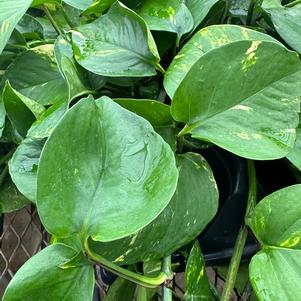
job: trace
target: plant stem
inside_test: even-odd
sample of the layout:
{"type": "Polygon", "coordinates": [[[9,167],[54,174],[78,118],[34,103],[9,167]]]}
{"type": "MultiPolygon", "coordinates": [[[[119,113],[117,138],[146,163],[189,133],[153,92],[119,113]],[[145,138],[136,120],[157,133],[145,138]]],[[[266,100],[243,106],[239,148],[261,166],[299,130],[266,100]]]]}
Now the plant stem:
{"type": "Polygon", "coordinates": [[[288,7],[292,7],[300,3],[301,3],[301,0],[296,0],[292,2],[285,5],[283,6],[288,7]]]}
{"type": "Polygon", "coordinates": [[[155,67],[158,71],[159,71],[164,75],[165,75],[165,71],[166,72],[162,66],[158,63],[155,67]]]}
{"type": "Polygon", "coordinates": [[[224,0],[225,4],[225,6],[223,14],[221,20],[221,24],[222,24],[224,23],[226,18],[228,14],[229,8],[229,0],[224,0]]]}
{"type": "Polygon", "coordinates": [[[1,158],[0,159],[0,165],[4,164],[8,163],[7,162],[12,156],[15,151],[15,148],[14,148],[11,150],[5,155],[1,158]]]}
{"type": "MultiPolygon", "coordinates": [[[[171,256],[168,256],[163,259],[163,265],[162,269],[163,273],[164,273],[170,278],[168,279],[172,279],[173,275],[173,273],[171,267],[171,256]]],[[[163,288],[163,301],[172,301],[173,293],[173,292],[171,289],[164,285],[163,288]]]]}
{"type": "Polygon", "coordinates": [[[8,166],[6,165],[2,172],[0,174],[0,187],[1,187],[8,173],[8,166]]]}
{"type": "MultiPolygon", "coordinates": [[[[247,238],[248,232],[246,225],[243,225],[240,230],[235,244],[233,255],[231,259],[228,271],[224,289],[220,301],[229,301],[231,297],[235,284],[239,267],[245,244],[247,238]]],[[[248,161],[249,190],[248,199],[245,218],[247,218],[251,213],[256,203],[256,196],[257,192],[256,190],[257,186],[256,181],[256,174],[254,164],[252,161],[248,161]]]]}
{"type": "Polygon", "coordinates": [[[171,278],[163,272],[165,271],[163,271],[156,277],[149,277],[142,275],[136,273],[123,268],[117,265],[106,259],[100,255],[95,253],[90,249],[88,244],[88,240],[86,240],[84,244],[85,251],[88,256],[92,261],[96,263],[115,274],[123,278],[133,282],[141,286],[149,288],[155,288],[159,286],[167,280],[171,278]]]}
{"type": "Polygon", "coordinates": [[[58,35],[63,35],[62,31],[61,30],[52,16],[46,5],[44,3],[43,8],[43,9],[45,13],[58,35]]]}

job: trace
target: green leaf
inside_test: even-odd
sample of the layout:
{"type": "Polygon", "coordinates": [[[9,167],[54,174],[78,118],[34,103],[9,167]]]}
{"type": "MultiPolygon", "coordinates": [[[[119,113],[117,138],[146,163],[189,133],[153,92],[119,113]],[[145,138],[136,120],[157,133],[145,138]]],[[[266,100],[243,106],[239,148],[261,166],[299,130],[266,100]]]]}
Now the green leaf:
{"type": "Polygon", "coordinates": [[[152,100],[142,99],[119,98],[113,100],[123,107],[148,120],[154,127],[159,126],[164,126],[173,125],[174,121],[170,113],[170,106],[169,106],[158,101],[152,100]]]}
{"type": "Polygon", "coordinates": [[[292,7],[272,7],[265,10],[270,17],[273,24],[275,28],[278,33],[283,39],[289,45],[294,49],[300,53],[301,53],[301,3],[292,7]]]}
{"type": "Polygon", "coordinates": [[[132,301],[135,293],[136,285],[136,284],[120,277],[118,277],[110,287],[104,301],[121,301],[119,300],[126,301],[132,301]]]}
{"type": "Polygon", "coordinates": [[[108,243],[100,243],[90,241],[91,247],[98,253],[107,258],[120,264],[127,264],[161,258],[169,255],[198,236],[216,214],[218,205],[218,193],[215,181],[211,170],[208,164],[200,155],[192,153],[187,153],[178,157],[179,178],[177,190],[169,204],[161,214],[150,224],[140,231],[129,237],[108,243]]]}
{"type": "Polygon", "coordinates": [[[27,261],[18,271],[8,286],[4,295],[3,301],[40,301],[42,299],[46,301],[62,300],[79,301],[83,301],[92,300],[94,284],[94,273],[92,265],[63,269],[60,266],[72,258],[77,253],[71,248],[62,244],[55,244],[49,246],[27,261]]]}
{"type": "Polygon", "coordinates": [[[282,248],[267,248],[260,252],[252,258],[250,266],[250,281],[259,301],[267,301],[265,300],[274,301],[284,300],[291,301],[297,301],[301,300],[301,251],[297,250],[282,248]]]}
{"type": "Polygon", "coordinates": [[[43,105],[47,105],[55,103],[59,101],[66,100],[68,97],[68,89],[65,81],[58,70],[53,53],[53,45],[46,45],[40,46],[27,51],[21,54],[7,70],[4,75],[2,81],[2,87],[7,79],[9,81],[13,88],[25,96],[43,105]]]}
{"type": "Polygon", "coordinates": [[[192,15],[194,22],[193,31],[201,24],[211,9],[216,3],[220,1],[221,0],[205,0],[201,1],[197,0],[186,0],[186,5],[190,11],[192,15]]]}
{"type": "Polygon", "coordinates": [[[164,86],[167,93],[172,99],[175,93],[175,92],[194,64],[204,55],[208,52],[228,44],[244,40],[255,41],[269,41],[281,44],[278,41],[267,35],[259,32],[235,25],[214,25],[205,28],[196,33],[185,45],[178,54],[177,54],[167,70],[164,79],[164,86]]]}
{"type": "Polygon", "coordinates": [[[118,76],[137,77],[151,76],[156,74],[155,67],[160,69],[159,62],[159,57],[156,46],[151,34],[142,18],[119,2],[117,1],[111,8],[107,14],[102,16],[93,22],[78,28],[78,32],[74,31],[72,33],[73,46],[75,58],[79,64],[89,71],[100,75],[118,77],[118,76]]]}
{"type": "Polygon", "coordinates": [[[301,184],[298,185],[290,186],[275,192],[263,199],[255,208],[252,214],[252,217],[250,221],[250,225],[258,240],[265,245],[269,245],[287,248],[296,248],[301,249],[301,203],[300,199],[301,189],[301,184]]]}
{"type": "Polygon", "coordinates": [[[194,65],[181,83],[174,96],[171,108],[171,112],[175,120],[188,124],[183,133],[190,133],[195,138],[211,142],[237,155],[251,159],[268,160],[280,158],[288,154],[293,147],[296,136],[295,129],[299,122],[301,88],[294,83],[301,80],[301,64],[297,55],[276,43],[264,41],[238,41],[215,49],[202,56],[194,65]]]}
{"type": "Polygon", "coordinates": [[[34,203],[36,201],[37,181],[37,169],[42,149],[44,145],[44,140],[33,140],[28,138],[23,140],[16,150],[13,156],[9,162],[9,171],[12,179],[15,184],[20,192],[30,200],[34,203]]]}
{"type": "Polygon", "coordinates": [[[91,235],[95,240],[108,241],[127,236],[137,231],[152,221],[167,205],[175,190],[177,181],[177,173],[174,156],[170,148],[154,130],[146,120],[122,108],[107,97],[103,97],[95,101],[91,98],[83,99],[70,109],[57,126],[48,140],[42,154],[38,171],[38,199],[37,203],[41,219],[49,232],[59,237],[67,237],[74,233],[80,233],[85,238],[91,235]],[[63,200],[64,208],[60,205],[63,200]]]}
{"type": "Polygon", "coordinates": [[[117,0],[98,0],[94,2],[93,2],[90,7],[87,8],[83,13],[83,15],[92,14],[101,14],[111,6],[117,0]]]}
{"type": "Polygon", "coordinates": [[[208,301],[214,301],[215,298],[211,290],[209,281],[207,276],[205,262],[198,241],[196,241],[193,246],[190,253],[186,266],[185,273],[185,284],[186,292],[185,290],[184,300],[189,301],[201,300],[208,301]]]}
{"type": "Polygon", "coordinates": [[[263,249],[253,257],[250,266],[250,279],[254,290],[257,296],[260,301],[271,300],[271,301],[286,300],[300,300],[301,296],[301,274],[300,270],[301,264],[301,203],[300,199],[301,185],[290,186],[275,192],[263,199],[255,208],[248,222],[253,232],[256,236],[263,246],[263,249]]]}
{"type": "Polygon", "coordinates": [[[62,102],[58,102],[53,105],[46,110],[32,125],[29,129],[27,135],[27,137],[29,137],[33,139],[40,139],[49,137],[49,136],[52,132],[61,119],[67,111],[68,109],[69,103],[68,101],[64,101],[62,102]]]}
{"type": "Polygon", "coordinates": [[[71,6],[81,10],[86,10],[91,4],[92,6],[93,1],[94,0],[63,0],[65,3],[71,6]]]}
{"type": "Polygon", "coordinates": [[[63,37],[59,36],[55,42],[54,51],[56,59],[59,69],[66,80],[69,88],[69,98],[70,100],[88,92],[90,89],[89,84],[87,79],[87,75],[74,60],[73,55],[72,45],[63,37]]]}
{"type": "Polygon", "coordinates": [[[0,193],[0,212],[3,213],[9,213],[20,209],[30,203],[30,201],[21,194],[20,193],[10,178],[7,178],[1,186],[0,193]]]}
{"type": "Polygon", "coordinates": [[[297,129],[297,136],[294,147],[291,152],[287,155],[288,160],[290,160],[301,172],[301,124],[299,124],[299,126],[297,129]]]}
{"type": "Polygon", "coordinates": [[[191,31],[193,27],[193,19],[191,14],[189,10],[185,4],[182,0],[168,0],[164,1],[158,0],[144,0],[142,5],[139,9],[139,14],[146,22],[148,26],[151,30],[172,32],[177,34],[179,41],[183,35],[191,31]]]}
{"type": "Polygon", "coordinates": [[[232,16],[237,17],[246,17],[248,14],[249,9],[252,1],[254,2],[255,0],[230,0],[229,11],[232,16]]]}
{"type": "Polygon", "coordinates": [[[29,7],[32,1],[33,0],[14,0],[13,2],[9,0],[2,0],[0,3],[0,54],[1,54],[14,29],[17,24],[29,7]]]}
{"type": "Polygon", "coordinates": [[[33,100],[26,97],[12,88],[9,82],[6,83],[3,93],[3,100],[5,108],[7,115],[11,122],[13,126],[18,132],[21,136],[25,137],[29,128],[36,118],[42,114],[46,110],[43,106],[33,100]]]}
{"type": "Polygon", "coordinates": [[[3,131],[5,127],[5,125],[6,113],[4,104],[2,99],[2,95],[0,93],[0,139],[2,136],[3,131]]]}
{"type": "Polygon", "coordinates": [[[18,23],[16,27],[17,30],[22,34],[25,39],[30,40],[40,39],[43,38],[43,28],[41,24],[33,17],[27,14],[25,14],[18,23]]]}

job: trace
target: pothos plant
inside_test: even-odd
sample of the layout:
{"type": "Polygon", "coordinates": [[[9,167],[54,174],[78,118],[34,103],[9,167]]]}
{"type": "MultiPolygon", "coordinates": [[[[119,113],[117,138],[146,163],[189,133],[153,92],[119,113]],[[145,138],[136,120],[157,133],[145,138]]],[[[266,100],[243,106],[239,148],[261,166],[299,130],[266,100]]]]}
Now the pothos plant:
{"type": "Polygon", "coordinates": [[[285,157],[301,170],[301,139],[299,121],[301,86],[301,1],[186,0],[146,1],[79,0],[0,0],[0,77],[1,81],[0,118],[1,147],[0,152],[1,176],[0,201],[2,212],[11,212],[31,202],[35,204],[44,227],[52,235],[51,244],[25,263],[11,281],[3,297],[3,301],[32,300],[91,300],[95,280],[93,266],[99,265],[119,276],[109,290],[105,300],[157,300],[160,296],[166,301],[180,298],[173,290],[173,274],[172,254],[186,245],[190,246],[185,275],[185,300],[230,300],[248,231],[253,232],[262,249],[252,258],[249,269],[249,278],[257,299],[265,301],[301,300],[301,185],[290,186],[267,196],[256,205],[256,174],[252,160],[273,160],[285,157]],[[218,189],[209,165],[197,149],[216,145],[248,160],[249,180],[249,194],[245,222],[238,235],[223,293],[219,295],[206,276],[205,265],[198,242],[192,242],[214,217],[218,209],[218,189]]]}

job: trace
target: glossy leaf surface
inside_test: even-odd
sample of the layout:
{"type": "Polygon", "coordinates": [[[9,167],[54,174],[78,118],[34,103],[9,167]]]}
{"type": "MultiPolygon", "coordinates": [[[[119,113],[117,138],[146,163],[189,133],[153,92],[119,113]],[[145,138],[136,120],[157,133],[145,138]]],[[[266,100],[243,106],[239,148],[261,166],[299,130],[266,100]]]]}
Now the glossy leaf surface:
{"type": "Polygon", "coordinates": [[[253,30],[234,25],[214,25],[205,28],[197,32],[184,46],[181,50],[174,58],[167,70],[164,79],[164,86],[169,96],[173,98],[175,92],[187,74],[195,63],[206,53],[223,46],[232,43],[245,40],[256,41],[269,41],[278,43],[281,45],[278,41],[269,36],[253,30]]]}
{"type": "Polygon", "coordinates": [[[44,145],[44,140],[39,140],[25,139],[18,147],[9,163],[9,170],[13,181],[17,187],[20,192],[30,200],[34,203],[36,201],[37,181],[37,170],[42,149],[44,145]]]}
{"type": "Polygon", "coordinates": [[[38,103],[33,100],[26,97],[12,88],[8,81],[4,87],[3,96],[3,100],[6,113],[11,122],[13,126],[18,132],[21,136],[25,137],[30,126],[38,116],[39,116],[45,111],[45,107],[38,103]]]}
{"type": "Polygon", "coordinates": [[[269,15],[274,26],[279,35],[284,39],[286,43],[292,47],[295,50],[301,53],[301,4],[298,4],[292,7],[284,7],[280,5],[275,7],[271,7],[265,10],[269,15]]]}
{"type": "Polygon", "coordinates": [[[73,57],[73,53],[72,46],[64,37],[59,36],[55,42],[54,51],[58,67],[62,74],[65,78],[67,82],[69,89],[69,99],[72,99],[83,94],[84,93],[90,90],[89,84],[87,78],[87,76],[82,69],[75,61],[73,57]]]}
{"type": "Polygon", "coordinates": [[[29,7],[32,1],[33,0],[16,0],[12,1],[8,0],[2,0],[0,3],[0,54],[1,54],[14,29],[18,22],[25,13],[26,11],[29,7]]]}
{"type": "Polygon", "coordinates": [[[281,300],[292,301],[299,301],[301,297],[301,250],[297,250],[282,248],[273,249],[268,248],[253,256],[250,266],[250,281],[259,301],[277,301],[281,300]]]}
{"type": "Polygon", "coordinates": [[[252,159],[269,160],[284,157],[293,147],[296,135],[295,129],[299,122],[300,100],[301,88],[293,83],[301,80],[301,66],[300,61],[296,54],[273,42],[261,41],[240,41],[215,49],[204,55],[194,64],[174,95],[171,111],[174,118],[187,124],[186,133],[190,133],[195,138],[209,141],[238,155],[252,159]],[[223,64],[227,60],[227,65],[223,64]]]}
{"type": "Polygon", "coordinates": [[[120,264],[127,264],[159,258],[167,256],[192,240],[200,233],[216,214],[218,203],[218,193],[215,181],[211,170],[208,164],[200,155],[192,153],[188,153],[177,157],[178,162],[179,176],[178,187],[172,199],[167,207],[154,221],[139,232],[127,238],[104,244],[91,241],[91,246],[100,254],[120,264]]]}
{"type": "Polygon", "coordinates": [[[206,268],[204,259],[198,241],[196,241],[193,246],[187,261],[185,272],[185,286],[186,290],[185,291],[184,300],[189,301],[193,301],[197,300],[204,301],[214,301],[215,298],[211,291],[210,284],[206,272],[206,268]]]}
{"type": "Polygon", "coordinates": [[[87,9],[93,2],[93,0],[64,0],[64,2],[71,6],[72,6],[78,9],[83,10],[87,9]]]}
{"type": "Polygon", "coordinates": [[[173,125],[174,121],[170,113],[170,106],[154,100],[140,99],[130,99],[121,98],[113,100],[123,107],[133,112],[149,121],[154,127],[159,126],[164,126],[173,125]]]}
{"type": "Polygon", "coordinates": [[[301,224],[300,203],[301,184],[290,186],[275,192],[263,199],[255,208],[249,221],[252,230],[263,246],[263,249],[253,257],[250,266],[250,279],[254,290],[257,296],[260,301],[271,300],[271,301],[282,300],[289,300],[296,301],[301,299],[301,274],[300,270],[301,264],[301,224]]]}
{"type": "Polygon", "coordinates": [[[40,161],[38,175],[38,210],[43,223],[49,232],[59,237],[67,237],[74,233],[80,233],[85,237],[92,236],[94,240],[108,241],[123,237],[135,232],[151,222],[167,205],[175,190],[177,182],[177,172],[174,156],[170,148],[154,130],[147,121],[124,109],[105,96],[95,101],[91,98],[83,99],[69,110],[55,129],[46,144],[40,161]],[[64,206],[60,207],[63,200],[64,206]]]}
{"type": "Polygon", "coordinates": [[[53,53],[53,45],[44,45],[32,49],[22,53],[6,71],[2,80],[2,86],[8,79],[12,87],[25,96],[41,104],[46,105],[53,104],[59,101],[66,100],[68,97],[68,89],[65,81],[58,70],[53,53]]]}
{"type": "Polygon", "coordinates": [[[158,67],[160,59],[153,39],[143,19],[134,12],[117,1],[110,9],[108,13],[89,24],[79,27],[77,32],[72,33],[73,46],[75,58],[80,65],[92,72],[100,75],[117,77],[118,76],[139,77],[155,75],[156,73],[155,68],[158,67]]]}
{"type": "Polygon", "coordinates": [[[252,218],[250,221],[250,225],[254,233],[258,239],[260,241],[265,245],[276,246],[286,248],[292,248],[301,249],[301,203],[300,199],[301,191],[301,185],[294,185],[275,192],[265,198],[257,205],[252,214],[252,218]]]}
{"type": "Polygon", "coordinates": [[[55,244],[49,246],[27,261],[16,274],[6,290],[3,301],[40,301],[42,299],[46,301],[60,300],[77,301],[85,301],[92,300],[92,296],[94,285],[94,273],[92,265],[83,266],[65,269],[60,267],[69,260],[76,254],[73,249],[62,244],[55,244]]]}
{"type": "Polygon", "coordinates": [[[191,14],[189,10],[185,4],[183,0],[168,0],[164,1],[156,0],[147,0],[143,1],[142,5],[139,9],[139,15],[144,19],[151,30],[163,31],[172,32],[176,33],[179,39],[186,33],[193,29],[193,19],[191,14]]]}
{"type": "Polygon", "coordinates": [[[287,157],[300,171],[301,169],[301,125],[299,125],[299,126],[297,129],[297,136],[293,150],[287,155],[287,157]]]}
{"type": "Polygon", "coordinates": [[[32,125],[29,129],[27,135],[27,137],[29,137],[33,139],[40,139],[49,137],[49,136],[66,112],[67,112],[69,104],[67,100],[62,102],[58,102],[53,105],[46,110],[32,125]]]}
{"type": "Polygon", "coordinates": [[[212,7],[220,0],[205,0],[201,1],[197,0],[186,0],[186,5],[190,11],[192,15],[194,21],[193,30],[197,28],[200,25],[207,15],[212,7]]]}

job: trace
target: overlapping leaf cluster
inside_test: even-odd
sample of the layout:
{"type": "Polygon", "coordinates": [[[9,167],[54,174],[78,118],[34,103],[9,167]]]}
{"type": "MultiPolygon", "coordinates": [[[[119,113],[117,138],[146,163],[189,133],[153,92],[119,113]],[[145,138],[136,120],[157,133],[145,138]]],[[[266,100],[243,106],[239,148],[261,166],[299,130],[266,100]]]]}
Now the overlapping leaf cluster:
{"type": "MultiPolygon", "coordinates": [[[[0,1],[0,207],[2,212],[11,212],[31,202],[36,206],[43,225],[52,236],[53,244],[29,260],[13,278],[2,300],[40,300],[42,292],[49,291],[42,300],[91,300],[94,282],[93,264],[86,255],[93,252],[108,262],[111,269],[128,278],[135,273],[120,269],[118,265],[155,262],[169,256],[196,238],[216,214],[218,207],[218,189],[209,164],[191,145],[200,144],[216,145],[236,155],[253,160],[272,160],[286,157],[301,170],[300,124],[301,66],[299,54],[301,50],[301,4],[295,1],[283,6],[278,0],[250,1],[194,0],[141,1],[137,0],[116,1],[106,0],[65,0],[0,1]]],[[[300,186],[296,185],[272,194],[258,204],[247,222],[263,248],[251,261],[250,278],[258,300],[297,300],[301,299],[300,248],[300,186]]],[[[186,268],[186,300],[202,299],[215,300],[219,298],[206,277],[199,247],[196,243],[192,248],[186,268]]],[[[120,277],[111,288],[107,300],[124,290],[128,291],[130,301],[136,293],[137,300],[151,300],[157,291],[134,287],[120,277]]],[[[145,269],[144,275],[153,275],[145,269]]]]}

